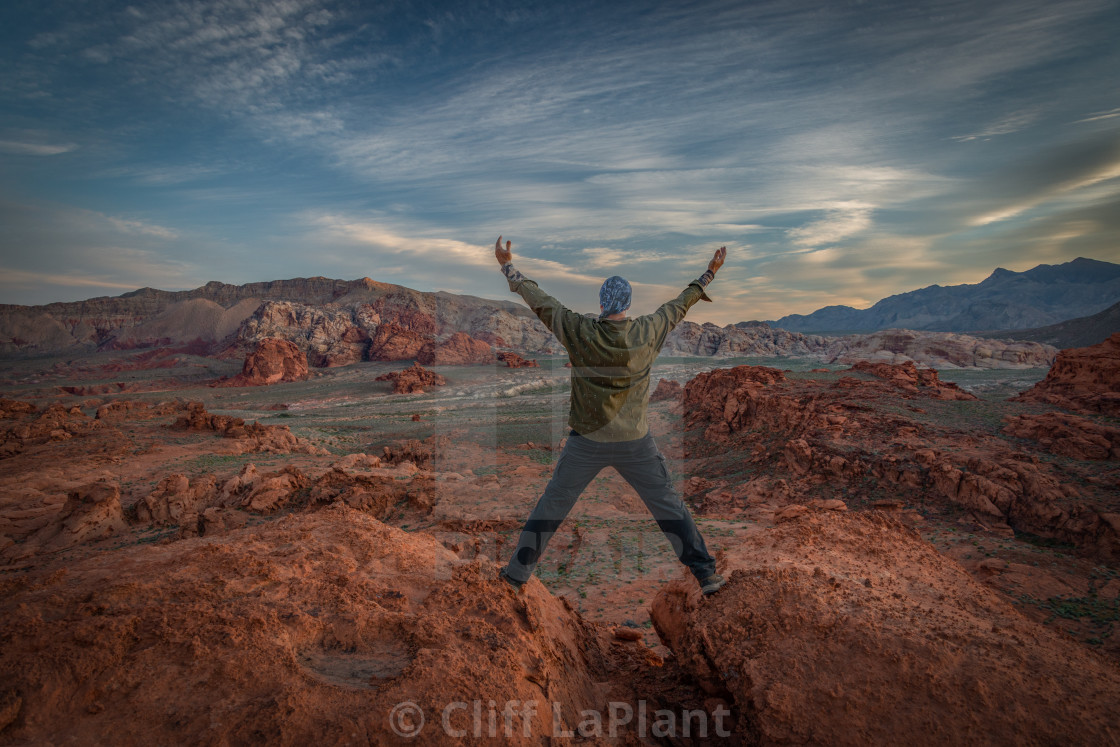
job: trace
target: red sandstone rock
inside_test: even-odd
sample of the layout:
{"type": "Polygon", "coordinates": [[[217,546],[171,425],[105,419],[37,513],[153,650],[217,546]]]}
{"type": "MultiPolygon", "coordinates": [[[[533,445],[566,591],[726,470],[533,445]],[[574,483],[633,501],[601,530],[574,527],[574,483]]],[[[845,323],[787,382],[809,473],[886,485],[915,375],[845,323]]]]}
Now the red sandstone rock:
{"type": "Polygon", "coordinates": [[[105,539],[125,529],[119,484],[110,479],[101,479],[70,491],[60,513],[54,520],[35,534],[22,546],[17,546],[21,556],[25,556],[69,548],[82,543],[105,539]]]}
{"type": "Polygon", "coordinates": [[[456,332],[450,337],[438,343],[434,342],[428,342],[421,348],[416,357],[417,363],[425,365],[466,365],[492,363],[495,357],[490,345],[463,332],[456,332]]]}
{"type": "Polygon", "coordinates": [[[423,393],[426,388],[446,385],[446,380],[443,376],[424,368],[417,362],[408,368],[401,371],[390,372],[377,377],[375,380],[382,381],[391,381],[393,385],[393,392],[401,394],[408,393],[423,393]]]}
{"type": "Polygon", "coordinates": [[[37,406],[32,403],[23,401],[2,398],[0,401],[0,419],[7,419],[37,412],[37,406]]]}
{"type": "MultiPolygon", "coordinates": [[[[876,500],[875,490],[903,490],[907,501],[945,502],[968,511],[986,526],[1006,526],[1075,543],[1101,558],[1120,557],[1120,535],[1104,516],[1115,512],[1108,489],[1085,488],[1076,492],[1077,500],[1068,500],[1072,486],[1063,486],[1066,477],[1051,464],[1009,446],[1006,440],[990,434],[971,433],[966,437],[956,430],[886,412],[880,404],[897,401],[901,388],[913,399],[945,397],[936,386],[918,386],[906,375],[900,381],[846,377],[831,383],[809,380],[788,381],[777,369],[743,366],[701,373],[686,385],[682,405],[687,430],[702,429],[703,436],[686,443],[685,457],[738,451],[742,463],[764,472],[773,472],[788,481],[788,491],[795,496],[828,484],[831,490],[876,500]]],[[[696,505],[706,512],[771,493],[764,479],[748,491],[732,490],[730,500],[715,490],[706,491],[696,505]]]]}
{"type": "Polygon", "coordinates": [[[661,379],[650,397],[650,401],[654,402],[666,400],[679,400],[682,395],[683,391],[679,382],[673,380],[661,379]]]}
{"type": "MultiPolygon", "coordinates": [[[[609,633],[587,623],[534,579],[514,595],[489,564],[463,562],[434,536],[404,532],[341,504],[273,521],[230,529],[208,540],[134,545],[28,579],[6,579],[0,607],[5,639],[0,651],[0,689],[22,694],[16,718],[4,729],[3,739],[14,744],[339,743],[355,740],[376,744],[400,744],[388,714],[401,702],[413,702],[428,718],[415,745],[447,744],[439,717],[451,703],[463,701],[466,708],[448,713],[450,727],[472,733],[470,702],[482,703],[481,729],[487,734],[487,700],[497,701],[497,742],[528,746],[553,733],[552,701],[561,714],[561,729],[574,730],[584,708],[609,713],[604,668],[610,649],[609,633]],[[535,701],[535,713],[514,716],[506,739],[501,707],[535,701]]],[[[206,514],[221,522],[221,512],[213,509],[206,514]]]]}
{"type": "Polygon", "coordinates": [[[418,311],[399,308],[388,309],[385,304],[380,302],[373,305],[382,320],[371,336],[367,357],[370,361],[394,361],[415,359],[425,345],[432,340],[436,330],[436,325],[433,317],[418,311]]]}
{"type": "Polygon", "coordinates": [[[933,369],[920,369],[912,362],[897,364],[863,361],[857,361],[850,370],[875,376],[891,383],[909,395],[914,395],[920,392],[935,399],[948,400],[976,400],[975,396],[962,390],[957,384],[940,381],[937,371],[933,369]]]}
{"type": "Polygon", "coordinates": [[[908,740],[923,744],[999,743],[1064,743],[1071,738],[1089,745],[1114,741],[1115,704],[1120,698],[1120,681],[1114,663],[1058,632],[1027,619],[1002,595],[976,580],[905,525],[885,516],[824,511],[805,514],[726,551],[720,570],[729,582],[715,595],[700,600],[695,583],[673,582],[657,595],[649,612],[661,640],[708,693],[726,693],[741,718],[736,735],[746,743],[855,745],[892,744],[908,740]]]}
{"type": "Polygon", "coordinates": [[[1114,333],[1108,340],[1092,346],[1062,350],[1044,380],[1012,399],[1017,401],[1047,403],[1078,412],[1106,414],[1115,417],[1120,417],[1120,333],[1114,333]]]}
{"type": "Polygon", "coordinates": [[[57,403],[40,412],[17,408],[11,414],[18,418],[16,422],[5,427],[0,425],[0,457],[8,456],[18,453],[31,446],[63,441],[87,434],[101,425],[84,414],[78,406],[67,407],[57,403]]]}
{"type": "Polygon", "coordinates": [[[170,524],[188,525],[192,524],[197,525],[199,513],[213,502],[215,497],[216,483],[213,475],[206,475],[191,482],[184,474],[173,474],[166,477],[158,483],[155,489],[136,504],[136,514],[140,521],[163,525],[170,524]]]}
{"type": "Polygon", "coordinates": [[[310,483],[307,477],[296,467],[289,465],[275,472],[260,473],[252,463],[245,465],[239,473],[222,485],[217,500],[224,506],[237,508],[258,513],[271,513],[288,504],[296,493],[307,488],[310,483]]]}
{"type": "Polygon", "coordinates": [[[517,353],[506,351],[497,353],[497,360],[505,363],[507,367],[514,368],[539,367],[539,363],[535,360],[526,360],[517,353]]]}
{"type": "Polygon", "coordinates": [[[287,426],[268,426],[257,423],[247,424],[242,418],[208,413],[201,402],[191,402],[186,405],[186,412],[176,420],[174,427],[187,430],[216,432],[226,438],[241,440],[244,453],[301,453],[314,454],[327,453],[322,449],[315,446],[306,440],[295,436],[287,426]]]}
{"type": "Polygon", "coordinates": [[[1003,431],[1009,435],[1037,441],[1050,452],[1077,459],[1102,460],[1120,458],[1120,428],[1099,424],[1087,418],[1064,413],[1046,413],[1035,415],[1023,415],[1007,419],[1003,431]]]}
{"type": "Polygon", "coordinates": [[[275,338],[266,338],[260,342],[254,351],[246,358],[242,372],[227,382],[223,382],[223,386],[259,386],[287,382],[303,381],[310,376],[307,357],[297,346],[289,341],[275,338]]]}

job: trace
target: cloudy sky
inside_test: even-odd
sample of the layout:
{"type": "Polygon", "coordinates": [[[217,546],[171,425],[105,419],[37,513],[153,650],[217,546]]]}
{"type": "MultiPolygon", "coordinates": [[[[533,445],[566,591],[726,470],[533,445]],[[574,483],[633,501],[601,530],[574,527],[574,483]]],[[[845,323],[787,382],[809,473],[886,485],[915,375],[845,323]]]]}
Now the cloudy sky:
{"type": "Polygon", "coordinates": [[[885,296],[932,284],[979,282],[998,265],[1015,271],[1083,256],[1120,262],[1120,4],[1112,0],[960,0],[913,3],[870,0],[779,0],[775,2],[374,2],[315,0],[4,0],[0,22],[0,303],[37,303],[113,295],[144,286],[172,289],[314,275],[351,279],[366,276],[415,288],[510,298],[491,254],[498,233],[513,240],[518,268],[576,309],[591,311],[603,277],[621,273],[635,284],[635,313],[650,310],[701,272],[714,248],[727,244],[729,259],[711,292],[717,303],[696,308],[690,318],[723,323],[808,312],[832,303],[864,307],[885,296]]]}

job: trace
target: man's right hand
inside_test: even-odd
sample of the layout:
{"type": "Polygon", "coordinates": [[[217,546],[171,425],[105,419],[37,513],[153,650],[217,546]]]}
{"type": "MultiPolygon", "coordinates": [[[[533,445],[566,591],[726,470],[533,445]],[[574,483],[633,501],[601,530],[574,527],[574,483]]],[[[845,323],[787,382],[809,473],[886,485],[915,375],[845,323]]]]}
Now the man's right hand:
{"type": "Polygon", "coordinates": [[[711,261],[709,262],[708,269],[714,274],[718,271],[723,264],[725,259],[727,250],[725,246],[722,246],[715,252],[711,261]]]}
{"type": "Polygon", "coordinates": [[[499,236],[495,245],[495,255],[499,264],[503,266],[512,261],[511,241],[506,241],[505,248],[502,247],[502,237],[499,236]]]}

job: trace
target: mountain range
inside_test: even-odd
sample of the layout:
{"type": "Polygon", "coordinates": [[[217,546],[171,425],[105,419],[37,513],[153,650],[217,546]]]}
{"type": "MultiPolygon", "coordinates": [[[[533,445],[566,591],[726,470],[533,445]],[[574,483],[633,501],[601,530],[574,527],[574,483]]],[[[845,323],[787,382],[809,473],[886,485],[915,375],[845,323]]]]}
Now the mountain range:
{"type": "MultiPolygon", "coordinates": [[[[184,347],[202,355],[241,357],[266,338],[288,339],[306,353],[310,365],[321,367],[346,365],[364,360],[414,360],[423,348],[462,332],[495,348],[542,355],[563,353],[557,341],[523,304],[441,292],[423,292],[366,278],[350,281],[315,277],[233,285],[213,281],[197,289],[175,292],[146,288],[118,296],[36,306],[0,305],[0,354],[5,357],[158,347],[184,347]]],[[[1014,327],[1069,320],[1087,308],[1094,312],[1120,299],[1120,265],[1079,258],[1061,265],[1042,265],[1021,274],[999,269],[981,284],[926,288],[888,298],[865,310],[833,306],[803,317],[790,316],[772,323],[744,322],[722,326],[684,321],[670,335],[663,350],[666,355],[735,356],[813,356],[829,360],[866,359],[909,359],[935,366],[1025,367],[1050,365],[1056,350],[1047,344],[995,343],[962,336],[946,337],[942,329],[1002,329],[991,337],[1016,338],[1014,327]],[[861,329],[871,333],[832,339],[791,328],[861,329]],[[918,333],[895,334],[902,327],[918,333]]],[[[1090,319],[1094,334],[1115,331],[1116,314],[1090,319]]],[[[1046,342],[1063,339],[1082,326],[1066,324],[1061,334],[1028,338],[1046,342]]]]}
{"type": "Polygon", "coordinates": [[[934,285],[885,298],[865,310],[844,306],[827,306],[807,315],[789,315],[767,323],[773,326],[792,331],[822,334],[838,334],[875,331],[893,328],[950,332],[1004,331],[1037,328],[1096,313],[1120,301],[1120,264],[1084,258],[1078,258],[1062,264],[1037,266],[1022,273],[998,268],[980,283],[949,286],[934,285]]]}
{"type": "Polygon", "coordinates": [[[1021,330],[1005,330],[973,333],[977,337],[1000,339],[1012,337],[1017,340],[1030,341],[1053,346],[1060,349],[1085,347],[1098,344],[1120,330],[1120,301],[1098,313],[1085,317],[1081,317],[1035,329],[1021,330]]]}

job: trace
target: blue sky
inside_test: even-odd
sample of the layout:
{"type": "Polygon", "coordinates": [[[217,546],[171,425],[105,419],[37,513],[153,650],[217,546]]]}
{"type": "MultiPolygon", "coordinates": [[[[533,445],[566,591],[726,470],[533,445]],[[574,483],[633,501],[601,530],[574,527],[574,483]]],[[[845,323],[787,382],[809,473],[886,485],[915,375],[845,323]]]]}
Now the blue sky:
{"type": "Polygon", "coordinates": [[[417,288],[510,299],[490,250],[499,232],[513,240],[517,266],[575,309],[591,311],[602,278],[620,273],[635,283],[634,313],[649,311],[701,272],[715,247],[728,245],[729,261],[710,292],[718,303],[695,308],[690,319],[723,323],[809,312],[828,304],[868,305],[885,296],[929,285],[980,281],[998,265],[1015,271],[1083,256],[1120,262],[1120,4],[1111,0],[925,2],[825,1],[651,3],[547,2],[328,2],[324,0],[224,0],[147,2],[6,0],[0,17],[0,302],[25,304],[113,295],[144,286],[172,289],[303,276],[367,277],[417,288]]]}

